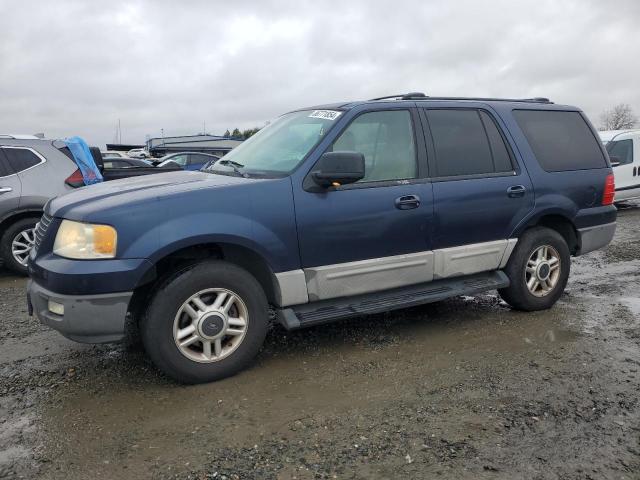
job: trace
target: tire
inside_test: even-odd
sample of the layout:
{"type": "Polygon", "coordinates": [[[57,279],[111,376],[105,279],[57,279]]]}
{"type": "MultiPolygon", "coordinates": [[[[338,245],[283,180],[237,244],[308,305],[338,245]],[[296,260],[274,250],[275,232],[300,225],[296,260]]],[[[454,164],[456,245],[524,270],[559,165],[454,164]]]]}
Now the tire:
{"type": "Polygon", "coordinates": [[[515,309],[526,311],[534,311],[547,309],[553,306],[563,293],[568,280],[570,269],[570,251],[564,238],[557,231],[543,227],[535,227],[525,232],[520,239],[504,270],[510,281],[510,287],[498,290],[501,297],[515,309]],[[558,262],[553,262],[551,258],[556,258],[558,262]],[[530,289],[527,280],[532,285],[530,289]]]}
{"type": "Polygon", "coordinates": [[[216,260],[199,263],[177,272],[161,283],[140,323],[140,334],[145,350],[155,365],[164,373],[181,383],[193,384],[209,382],[231,376],[248,366],[260,350],[266,336],[268,325],[268,303],[262,287],[253,276],[241,268],[223,261],[216,260]],[[198,337],[191,344],[181,347],[177,343],[193,341],[193,337],[198,337]],[[229,302],[228,316],[222,312],[229,302]],[[222,305],[215,309],[217,300],[222,301],[222,305]],[[240,327],[243,317],[245,325],[240,327]],[[209,342],[209,352],[205,349],[209,342]]]}
{"type": "MultiPolygon", "coordinates": [[[[0,241],[0,256],[5,267],[18,274],[26,276],[27,272],[26,264],[22,264],[14,255],[14,239],[25,245],[32,245],[34,237],[32,232],[40,218],[28,217],[19,220],[10,225],[1,236],[0,241]]],[[[25,253],[27,258],[30,251],[30,247],[25,253]]]]}

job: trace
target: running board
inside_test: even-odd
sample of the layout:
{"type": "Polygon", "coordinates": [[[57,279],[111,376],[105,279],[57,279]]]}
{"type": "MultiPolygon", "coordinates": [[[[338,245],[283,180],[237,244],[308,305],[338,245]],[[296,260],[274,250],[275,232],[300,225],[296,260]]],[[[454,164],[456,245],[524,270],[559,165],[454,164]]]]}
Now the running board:
{"type": "Polygon", "coordinates": [[[319,301],[277,310],[277,319],[287,330],[291,330],[330,322],[350,317],[389,311],[435,302],[448,298],[463,295],[471,295],[485,291],[508,287],[510,283],[505,273],[501,271],[492,271],[463,277],[438,280],[422,284],[385,291],[319,301]]]}

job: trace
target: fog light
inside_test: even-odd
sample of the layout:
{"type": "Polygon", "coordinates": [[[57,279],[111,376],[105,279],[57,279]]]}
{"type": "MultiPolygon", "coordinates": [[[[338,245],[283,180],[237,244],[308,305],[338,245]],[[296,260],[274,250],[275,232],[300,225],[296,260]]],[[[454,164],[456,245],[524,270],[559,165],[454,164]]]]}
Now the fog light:
{"type": "Polygon", "coordinates": [[[48,310],[52,313],[62,316],[64,315],[64,305],[62,304],[49,299],[48,302],[48,310]]]}

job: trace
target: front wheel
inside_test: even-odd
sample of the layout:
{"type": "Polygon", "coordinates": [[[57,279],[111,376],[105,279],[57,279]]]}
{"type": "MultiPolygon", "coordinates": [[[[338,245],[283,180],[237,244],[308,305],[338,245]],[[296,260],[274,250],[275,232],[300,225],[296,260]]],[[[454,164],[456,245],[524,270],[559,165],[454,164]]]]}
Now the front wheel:
{"type": "Polygon", "coordinates": [[[499,290],[501,297],[514,308],[526,311],[531,311],[547,309],[554,305],[562,294],[567,283],[570,269],[570,251],[564,238],[556,231],[543,227],[536,227],[526,231],[520,239],[504,270],[510,281],[510,286],[499,290]]]}
{"type": "Polygon", "coordinates": [[[183,383],[204,383],[231,376],[246,367],[259,351],[266,335],[268,323],[268,304],[262,288],[252,275],[235,265],[222,261],[207,261],[181,271],[167,279],[159,288],[141,322],[140,331],[145,350],[158,368],[171,377],[183,383]]]}

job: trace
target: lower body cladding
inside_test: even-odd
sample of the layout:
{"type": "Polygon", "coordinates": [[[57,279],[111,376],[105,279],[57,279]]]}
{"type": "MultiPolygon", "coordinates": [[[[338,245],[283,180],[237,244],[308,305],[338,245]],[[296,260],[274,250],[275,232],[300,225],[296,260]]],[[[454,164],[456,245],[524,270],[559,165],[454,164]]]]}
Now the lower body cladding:
{"type": "Polygon", "coordinates": [[[314,267],[276,274],[281,294],[280,306],[284,307],[340,297],[345,297],[408,286],[432,281],[499,269],[505,266],[517,242],[517,238],[461,246],[429,251],[314,267]]]}
{"type": "Polygon", "coordinates": [[[86,343],[100,343],[120,341],[125,337],[125,324],[129,303],[133,292],[127,292],[91,295],[87,296],[79,295],[63,295],[48,291],[30,279],[28,286],[28,300],[30,313],[34,312],[42,323],[58,331],[71,340],[86,343]]]}

